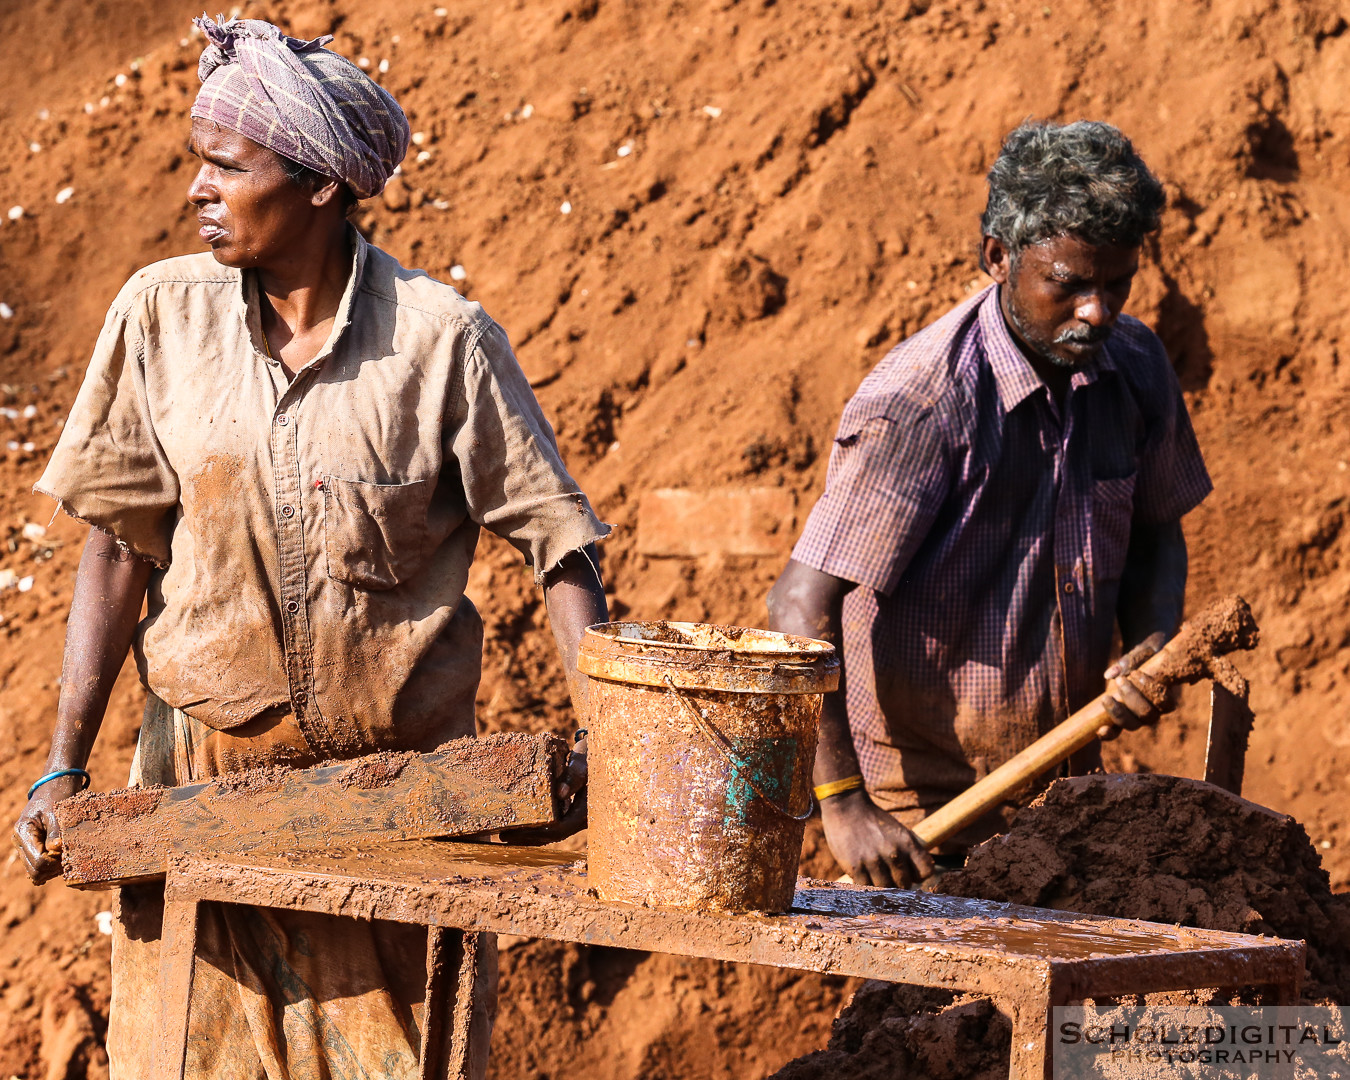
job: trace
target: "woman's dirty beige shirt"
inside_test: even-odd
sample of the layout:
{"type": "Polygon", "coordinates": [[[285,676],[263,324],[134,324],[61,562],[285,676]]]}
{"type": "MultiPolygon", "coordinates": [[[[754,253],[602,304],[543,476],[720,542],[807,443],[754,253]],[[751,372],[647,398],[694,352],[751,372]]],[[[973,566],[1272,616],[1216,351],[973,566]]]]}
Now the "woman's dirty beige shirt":
{"type": "Polygon", "coordinates": [[[562,462],[554,436],[498,324],[448,286],[403,266],[353,232],[356,258],[332,331],[321,353],[292,380],[265,352],[255,274],[220,266],[209,253],[165,260],[135,274],[111,308],[71,415],[36,490],[59,499],[65,511],[106,531],[157,566],[135,648],[142,678],[154,694],[216,729],[234,728],[264,714],[292,713],[313,750],[339,758],[387,747],[429,749],[450,737],[473,733],[473,706],[481,665],[482,621],[463,591],[481,525],[513,543],[540,577],[566,555],[608,533],[562,462]]]}

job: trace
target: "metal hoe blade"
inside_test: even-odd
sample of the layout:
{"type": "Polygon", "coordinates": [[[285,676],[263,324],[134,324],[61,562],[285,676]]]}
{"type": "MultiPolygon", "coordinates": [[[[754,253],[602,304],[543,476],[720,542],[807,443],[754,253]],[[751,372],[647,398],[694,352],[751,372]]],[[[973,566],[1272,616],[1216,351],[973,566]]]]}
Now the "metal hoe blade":
{"type": "Polygon", "coordinates": [[[1211,712],[1205,764],[1204,780],[1240,796],[1244,773],[1246,752],[1254,718],[1245,694],[1240,695],[1216,681],[1211,685],[1211,712]]]}

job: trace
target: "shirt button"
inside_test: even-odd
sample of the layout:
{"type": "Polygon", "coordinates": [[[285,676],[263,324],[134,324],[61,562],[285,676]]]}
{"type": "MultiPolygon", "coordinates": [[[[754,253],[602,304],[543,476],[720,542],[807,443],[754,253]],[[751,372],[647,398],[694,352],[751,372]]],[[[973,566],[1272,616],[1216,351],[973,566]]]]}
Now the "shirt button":
{"type": "Polygon", "coordinates": [[[294,509],[290,504],[282,506],[281,511],[283,517],[289,518],[294,515],[294,509]]]}
{"type": "Polygon", "coordinates": [[[308,698],[307,692],[303,690],[297,690],[294,695],[294,702],[299,705],[303,705],[307,702],[308,698]]]}
{"type": "Polygon", "coordinates": [[[1075,587],[1074,583],[1070,581],[1065,583],[1064,588],[1064,593],[1072,595],[1075,591],[1075,587]]]}
{"type": "Polygon", "coordinates": [[[286,603],[286,610],[291,613],[295,613],[299,610],[299,605],[297,601],[291,600],[286,603]]]}
{"type": "Polygon", "coordinates": [[[281,414],[277,419],[277,423],[281,426],[286,426],[289,422],[289,418],[288,414],[281,414]]]}

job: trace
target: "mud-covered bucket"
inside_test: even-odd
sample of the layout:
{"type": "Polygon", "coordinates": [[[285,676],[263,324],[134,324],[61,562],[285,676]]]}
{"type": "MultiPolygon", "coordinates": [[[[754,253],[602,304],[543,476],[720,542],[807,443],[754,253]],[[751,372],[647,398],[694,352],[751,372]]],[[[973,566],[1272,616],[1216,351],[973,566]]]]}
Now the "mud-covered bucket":
{"type": "Polygon", "coordinates": [[[839,663],[829,643],[747,628],[676,622],[619,622],[589,627],[582,640],[578,668],[590,678],[588,881],[601,899],[653,906],[726,911],[785,911],[792,902],[806,818],[811,810],[811,780],[823,695],[839,685],[839,663]]]}

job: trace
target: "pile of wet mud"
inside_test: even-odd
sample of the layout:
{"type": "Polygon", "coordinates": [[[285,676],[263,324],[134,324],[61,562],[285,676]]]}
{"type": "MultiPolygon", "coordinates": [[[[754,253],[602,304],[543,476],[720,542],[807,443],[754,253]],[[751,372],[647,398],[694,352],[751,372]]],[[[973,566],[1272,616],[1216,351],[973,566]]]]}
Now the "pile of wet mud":
{"type": "MultiPolygon", "coordinates": [[[[1093,775],[1057,781],[1017,816],[1010,830],[973,849],[964,868],[941,877],[939,890],[949,894],[1100,915],[1305,940],[1309,951],[1303,1000],[1328,1004],[1350,1001],[1350,895],[1333,893],[1317,852],[1300,822],[1199,781],[1169,775],[1093,775]]],[[[988,999],[868,981],[835,1020],[827,1048],[787,1064],[772,1080],[814,1080],[903,1076],[910,1080],[977,1080],[1006,1073],[1011,1030],[988,999]]]]}
{"type": "Polygon", "coordinates": [[[1308,944],[1307,1001],[1350,1001],[1350,896],[1333,894],[1326,871],[1303,826],[1295,819],[1238,798],[1214,786],[1179,777],[1140,774],[1087,776],[1058,781],[1016,818],[1013,828],[972,850],[964,869],[943,878],[942,890],[955,895],[1227,931],[1305,940],[1308,944]]]}

